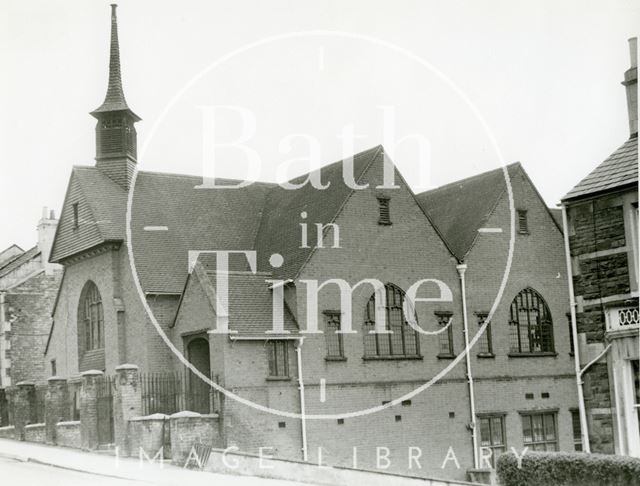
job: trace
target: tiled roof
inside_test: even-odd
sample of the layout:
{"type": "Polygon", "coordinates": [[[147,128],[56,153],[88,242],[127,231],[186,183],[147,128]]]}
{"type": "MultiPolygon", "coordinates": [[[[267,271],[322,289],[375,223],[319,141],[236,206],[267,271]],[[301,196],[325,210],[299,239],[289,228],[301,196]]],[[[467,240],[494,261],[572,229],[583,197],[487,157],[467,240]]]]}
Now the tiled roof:
{"type": "Polygon", "coordinates": [[[12,260],[16,258],[24,252],[18,245],[12,244],[0,253],[0,268],[7,264],[12,260]]]}
{"type": "MultiPolygon", "coordinates": [[[[228,189],[195,189],[203,182],[201,177],[139,172],[136,182],[132,212],[132,239],[135,262],[142,286],[148,292],[168,292],[181,293],[186,280],[188,265],[188,252],[195,250],[252,250],[266,195],[274,184],[256,183],[242,188],[228,189]],[[147,231],[144,227],[167,227],[166,231],[147,231]]],[[[225,184],[220,180],[216,180],[217,184],[225,184]]],[[[226,181],[229,185],[236,181],[226,181]]]]}
{"type": "Polygon", "coordinates": [[[37,245],[36,245],[18,256],[10,261],[5,263],[0,269],[0,278],[10,273],[39,255],[41,253],[37,245]]]}
{"type": "MultiPolygon", "coordinates": [[[[485,222],[493,210],[506,188],[504,172],[503,167],[451,183],[417,195],[418,201],[442,235],[455,257],[462,261],[473,245],[479,229],[485,222]]],[[[507,166],[508,172],[511,177],[523,168],[518,162],[507,166]]]]}
{"type": "MultiPolygon", "coordinates": [[[[326,224],[333,220],[352,191],[344,182],[342,176],[343,161],[319,169],[323,183],[331,183],[327,189],[319,190],[308,184],[297,190],[288,190],[271,183],[254,183],[246,187],[230,189],[196,189],[202,182],[202,177],[139,171],[136,179],[132,211],[132,242],[136,269],[144,292],[182,293],[187,276],[189,250],[257,250],[260,270],[272,270],[267,262],[272,253],[282,253],[286,262],[277,274],[293,277],[304,264],[311,253],[311,248],[299,248],[299,231],[300,213],[306,210],[309,222],[326,224]]],[[[78,229],[72,230],[70,208],[63,209],[51,258],[54,263],[106,241],[125,241],[126,192],[95,167],[75,167],[70,184],[70,192],[77,185],[75,200],[85,201],[90,210],[78,229]]],[[[382,163],[384,156],[382,146],[354,155],[354,177],[356,181],[370,164],[376,161],[382,163]]],[[[315,242],[315,224],[309,224],[309,242],[315,242]]],[[[235,185],[238,181],[216,179],[218,185],[235,185]]],[[[306,179],[306,174],[290,182],[299,183],[306,179]]]]}
{"type": "MultiPolygon", "coordinates": [[[[272,293],[265,279],[270,278],[269,274],[262,273],[254,274],[247,272],[233,272],[228,274],[229,292],[228,310],[229,320],[229,330],[238,332],[237,336],[269,337],[266,332],[272,330],[272,317],[273,313],[272,298],[272,293]]],[[[294,334],[298,332],[298,328],[293,317],[285,304],[283,314],[283,326],[284,330],[294,334]]],[[[214,288],[216,287],[216,273],[207,271],[207,275],[210,279],[208,283],[214,288]]],[[[278,337],[273,333],[271,337],[278,337]]]]}
{"type": "Polygon", "coordinates": [[[615,189],[630,184],[637,183],[638,179],[638,138],[636,136],[629,139],[612,154],[581,181],[562,198],[563,201],[579,198],[615,189]]]}
{"type": "MultiPolygon", "coordinates": [[[[267,271],[272,271],[281,277],[294,278],[311,254],[313,248],[301,248],[300,235],[301,212],[307,213],[309,247],[315,246],[316,238],[316,223],[328,224],[334,219],[353,190],[344,183],[343,172],[344,160],[319,168],[322,183],[330,185],[325,189],[318,189],[308,182],[304,187],[291,191],[278,185],[270,191],[267,197],[255,244],[258,254],[258,268],[267,271]],[[284,265],[278,269],[272,269],[268,263],[269,256],[279,252],[284,258],[284,265]]],[[[353,156],[353,173],[355,182],[373,162],[383,163],[384,153],[382,146],[378,146],[353,156]]],[[[291,181],[299,184],[308,177],[306,175],[291,181]]]]}

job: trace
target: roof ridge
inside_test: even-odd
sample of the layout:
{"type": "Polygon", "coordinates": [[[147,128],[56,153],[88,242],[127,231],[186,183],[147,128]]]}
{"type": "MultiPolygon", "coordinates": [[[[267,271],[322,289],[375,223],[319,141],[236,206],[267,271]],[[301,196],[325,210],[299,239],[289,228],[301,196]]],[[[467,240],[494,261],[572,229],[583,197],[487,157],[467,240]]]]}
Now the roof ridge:
{"type": "Polygon", "coordinates": [[[518,167],[522,167],[521,161],[516,161],[509,164],[480,173],[457,180],[448,183],[422,192],[417,194],[419,196],[426,194],[430,194],[435,192],[441,190],[447,189],[455,185],[468,182],[476,179],[480,177],[489,175],[501,171],[506,168],[508,169],[518,167]]]}

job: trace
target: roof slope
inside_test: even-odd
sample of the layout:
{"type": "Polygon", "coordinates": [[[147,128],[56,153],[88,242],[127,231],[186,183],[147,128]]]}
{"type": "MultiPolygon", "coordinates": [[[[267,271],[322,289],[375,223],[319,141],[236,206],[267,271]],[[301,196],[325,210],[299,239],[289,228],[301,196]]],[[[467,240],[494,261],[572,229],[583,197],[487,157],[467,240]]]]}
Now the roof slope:
{"type": "MultiPolygon", "coordinates": [[[[504,169],[500,168],[451,183],[417,195],[417,200],[446,241],[455,257],[462,261],[473,245],[479,228],[484,224],[494,209],[498,201],[506,189],[504,169]]],[[[507,166],[508,174],[512,177],[523,168],[518,162],[507,166]]]]}
{"type": "MultiPolygon", "coordinates": [[[[228,304],[229,330],[237,332],[237,336],[267,337],[276,338],[280,334],[268,333],[272,330],[273,310],[272,291],[266,281],[272,275],[265,273],[254,274],[249,272],[231,272],[227,274],[228,280],[228,304]]],[[[291,313],[285,303],[283,307],[283,327],[285,334],[292,333],[297,334],[299,330],[291,313]]],[[[200,279],[203,285],[208,285],[211,291],[207,293],[215,310],[215,294],[217,275],[215,271],[206,270],[207,279],[200,279]]]]}
{"type": "MultiPolygon", "coordinates": [[[[290,278],[295,277],[312,252],[317,240],[315,223],[327,224],[333,221],[353,190],[344,181],[343,175],[344,159],[319,169],[322,184],[330,184],[326,189],[318,189],[309,183],[296,190],[289,190],[279,186],[272,189],[267,197],[255,244],[258,254],[258,268],[267,271],[273,271],[279,276],[290,278]],[[272,270],[268,263],[269,257],[275,253],[279,253],[285,258],[282,268],[272,270]],[[312,248],[301,248],[300,223],[304,221],[308,222],[308,246],[312,248]],[[301,216],[302,211],[308,213],[305,221],[301,216]]],[[[377,160],[383,160],[384,154],[382,146],[378,146],[353,156],[353,175],[356,182],[369,166],[377,160]]],[[[300,184],[310,175],[304,175],[290,182],[300,184]]]]}
{"type": "Polygon", "coordinates": [[[629,139],[612,154],[581,181],[562,198],[563,201],[587,196],[607,191],[638,182],[638,138],[636,136],[629,139]]]}
{"type": "Polygon", "coordinates": [[[41,253],[37,245],[19,255],[5,264],[0,268],[0,278],[10,273],[24,264],[36,257],[41,253]]]}

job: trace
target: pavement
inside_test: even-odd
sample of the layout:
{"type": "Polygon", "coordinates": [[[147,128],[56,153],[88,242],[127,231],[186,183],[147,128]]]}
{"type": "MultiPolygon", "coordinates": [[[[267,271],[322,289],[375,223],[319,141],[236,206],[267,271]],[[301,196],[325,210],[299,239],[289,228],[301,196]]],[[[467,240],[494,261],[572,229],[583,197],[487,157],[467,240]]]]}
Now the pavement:
{"type": "Polygon", "coordinates": [[[92,486],[140,486],[144,484],[164,486],[182,486],[186,484],[197,486],[225,485],[236,486],[310,486],[308,483],[212,473],[184,469],[173,465],[166,461],[162,464],[157,462],[141,461],[137,458],[126,458],[59,447],[4,439],[0,439],[0,475],[3,484],[18,485],[38,485],[46,482],[47,486],[56,485],[74,486],[85,485],[90,481],[92,486]]]}

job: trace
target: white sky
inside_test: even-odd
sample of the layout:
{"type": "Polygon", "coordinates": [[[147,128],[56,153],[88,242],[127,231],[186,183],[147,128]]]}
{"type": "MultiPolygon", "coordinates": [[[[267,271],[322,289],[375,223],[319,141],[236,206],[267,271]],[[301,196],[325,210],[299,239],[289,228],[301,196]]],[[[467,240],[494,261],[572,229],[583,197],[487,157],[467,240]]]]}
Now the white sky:
{"type": "MultiPolygon", "coordinates": [[[[121,0],[118,11],[123,80],[128,104],[144,120],[137,125],[139,148],[149,143],[140,169],[202,174],[202,105],[237,105],[256,113],[256,134],[248,144],[262,156],[261,180],[275,180],[278,163],[306,155],[305,143],[295,142],[290,153],[279,152],[279,143],[288,134],[305,133],[317,138],[323,165],[342,158],[340,131],[351,123],[359,135],[355,151],[383,143],[381,105],[394,106],[398,136],[419,132],[431,145],[429,184],[438,185],[500,166],[499,159],[469,106],[437,75],[399,52],[365,40],[334,36],[312,36],[283,39],[246,51],[201,77],[163,118],[152,138],[150,131],[171,99],[195,76],[223,56],[247,44],[269,37],[298,31],[329,30],[372,37],[410,51],[440,70],[461,90],[481,114],[496,139],[506,162],[520,161],[550,206],[628,138],[625,94],[620,82],[629,64],[627,39],[638,34],[640,2],[629,0],[605,1],[408,1],[302,1],[298,0],[182,1],[121,0]]],[[[42,205],[60,210],[72,165],[93,165],[95,120],[87,113],[101,104],[106,90],[110,23],[108,1],[1,0],[0,5],[0,101],[0,158],[2,165],[0,184],[0,249],[14,242],[26,249],[36,242],[35,228],[42,205]]],[[[407,141],[390,152],[412,187],[419,187],[416,146],[407,141]]],[[[216,166],[216,176],[243,177],[243,159],[229,151],[216,166]]],[[[236,137],[241,127],[236,119],[219,119],[220,137],[236,137]]],[[[300,165],[290,173],[307,171],[300,165]]]]}

